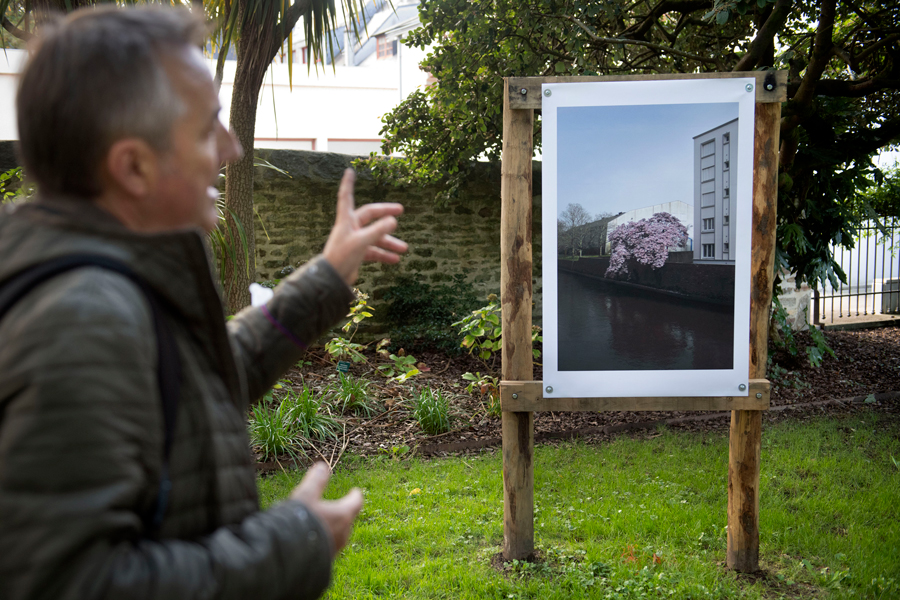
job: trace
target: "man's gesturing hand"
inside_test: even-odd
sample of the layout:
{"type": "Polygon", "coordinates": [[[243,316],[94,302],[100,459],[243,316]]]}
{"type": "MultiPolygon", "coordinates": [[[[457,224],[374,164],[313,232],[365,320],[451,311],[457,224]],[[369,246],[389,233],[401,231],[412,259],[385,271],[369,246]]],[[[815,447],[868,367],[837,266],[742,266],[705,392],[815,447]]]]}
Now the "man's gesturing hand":
{"type": "Polygon", "coordinates": [[[303,502],[307,509],[319,518],[332,536],[335,557],[348,542],[354,520],[362,508],[363,500],[361,491],[357,488],[353,488],[349,493],[339,500],[329,501],[321,499],[330,477],[330,470],[325,463],[320,462],[313,465],[296,488],[290,493],[290,499],[303,502]]]}
{"type": "Polygon", "coordinates": [[[397,227],[396,216],[403,212],[403,206],[397,203],[372,203],[356,209],[354,202],[354,192],[355,172],[348,168],[344,173],[338,193],[336,220],[322,254],[348,285],[352,286],[356,281],[360,265],[364,261],[376,261],[393,264],[399,262],[399,254],[406,252],[408,247],[406,243],[390,235],[397,227]]]}

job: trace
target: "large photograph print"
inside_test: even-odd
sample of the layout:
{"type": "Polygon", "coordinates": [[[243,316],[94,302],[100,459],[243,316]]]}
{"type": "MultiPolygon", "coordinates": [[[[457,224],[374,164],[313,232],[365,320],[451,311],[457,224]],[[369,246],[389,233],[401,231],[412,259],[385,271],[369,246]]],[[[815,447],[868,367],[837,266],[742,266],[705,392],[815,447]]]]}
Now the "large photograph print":
{"type": "Polygon", "coordinates": [[[544,396],[549,397],[745,396],[749,366],[750,222],[752,214],[753,128],[756,80],[744,78],[726,79],[549,84],[543,85],[543,188],[544,396]]]}

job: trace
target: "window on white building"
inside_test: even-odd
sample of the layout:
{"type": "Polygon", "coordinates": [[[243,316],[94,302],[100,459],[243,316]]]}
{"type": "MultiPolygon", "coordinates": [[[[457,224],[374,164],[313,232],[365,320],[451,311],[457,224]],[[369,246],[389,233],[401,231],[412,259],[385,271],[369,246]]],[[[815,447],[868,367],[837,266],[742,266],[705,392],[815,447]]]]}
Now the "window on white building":
{"type": "Polygon", "coordinates": [[[710,231],[714,229],[715,223],[714,225],[715,219],[713,218],[704,218],[702,223],[703,231],[710,231]]]}
{"type": "Polygon", "coordinates": [[[715,244],[702,244],[702,258],[715,258],[715,244]]]}
{"type": "Polygon", "coordinates": [[[378,59],[388,58],[396,55],[397,45],[397,40],[387,41],[384,35],[376,36],[377,58],[378,59]]]}

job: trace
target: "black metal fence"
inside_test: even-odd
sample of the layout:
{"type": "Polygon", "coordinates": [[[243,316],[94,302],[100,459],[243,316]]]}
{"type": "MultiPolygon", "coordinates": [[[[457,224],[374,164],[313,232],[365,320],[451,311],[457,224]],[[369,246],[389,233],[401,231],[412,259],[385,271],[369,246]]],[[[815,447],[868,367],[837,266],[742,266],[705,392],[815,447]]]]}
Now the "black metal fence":
{"type": "Polygon", "coordinates": [[[895,221],[886,225],[886,235],[872,223],[857,230],[854,249],[834,248],[835,258],[847,275],[847,284],[840,283],[836,288],[827,283],[824,287],[818,287],[814,292],[813,320],[815,324],[834,323],[837,319],[884,314],[900,314],[900,227],[895,221]]]}

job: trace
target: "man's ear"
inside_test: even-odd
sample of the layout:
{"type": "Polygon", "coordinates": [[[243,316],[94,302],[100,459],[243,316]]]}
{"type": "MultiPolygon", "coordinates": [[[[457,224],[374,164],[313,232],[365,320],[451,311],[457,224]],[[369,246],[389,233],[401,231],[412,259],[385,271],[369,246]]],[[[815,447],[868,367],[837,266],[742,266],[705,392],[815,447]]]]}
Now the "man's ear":
{"type": "Polygon", "coordinates": [[[138,138],[123,138],[113,143],[106,156],[105,167],[111,184],[118,188],[130,197],[143,197],[149,194],[155,189],[158,177],[159,167],[157,154],[147,142],[138,138]]]}

